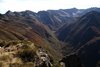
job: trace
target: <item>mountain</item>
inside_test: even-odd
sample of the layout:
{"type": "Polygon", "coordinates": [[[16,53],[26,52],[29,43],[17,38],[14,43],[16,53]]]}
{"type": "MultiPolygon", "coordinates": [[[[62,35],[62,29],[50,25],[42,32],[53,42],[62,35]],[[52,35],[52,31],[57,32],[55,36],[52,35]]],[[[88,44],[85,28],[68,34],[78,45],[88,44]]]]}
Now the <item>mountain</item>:
{"type": "Polygon", "coordinates": [[[27,42],[27,40],[32,42],[36,45],[34,46],[41,47],[47,51],[51,56],[52,57],[53,57],[54,62],[58,60],[59,58],[60,56],[61,58],[61,54],[59,48],[60,50],[60,44],[59,40],[58,40],[50,29],[45,25],[39,21],[35,18],[33,18],[21,15],[21,13],[8,11],[6,14],[0,14],[0,36],[1,34],[0,39],[0,41],[9,41],[7,42],[12,41],[14,41],[19,40],[17,41],[22,40],[26,40],[27,42]],[[52,55],[56,54],[55,55],[55,56],[52,55]]]}
{"type": "MultiPolygon", "coordinates": [[[[54,63],[56,62],[57,65],[57,60],[58,62],[60,58],[61,60],[61,42],[59,42],[59,41],[56,37],[53,31],[56,31],[57,30],[66,23],[70,24],[71,23],[75,20],[73,15],[73,12],[77,12],[77,9],[75,8],[72,9],[69,9],[64,11],[64,10],[60,9],[62,10],[52,10],[44,11],[40,11],[37,13],[33,12],[28,10],[20,12],[14,12],[8,11],[4,14],[0,14],[0,35],[3,35],[1,36],[0,37],[0,41],[4,41],[4,43],[6,42],[20,40],[25,40],[25,41],[27,40],[32,41],[35,45],[35,46],[39,47],[37,46],[41,47],[47,51],[53,59],[54,63]]],[[[69,50],[68,50],[69,52],[71,51],[69,50]]],[[[23,59],[22,56],[21,58],[23,59]]]]}
{"type": "Polygon", "coordinates": [[[56,31],[57,30],[66,23],[70,24],[71,23],[74,21],[75,21],[74,14],[75,13],[79,10],[75,8],[71,8],[73,9],[69,9],[63,10],[64,9],[57,10],[53,10],[43,11],[39,11],[38,14],[40,20],[45,24],[49,26],[52,30],[56,31]]]}
{"type": "Polygon", "coordinates": [[[100,58],[100,53],[99,55],[100,48],[100,44],[99,46],[100,42],[100,38],[99,40],[100,36],[100,13],[95,11],[90,11],[92,12],[89,12],[84,15],[74,23],[70,25],[69,26],[65,25],[66,27],[61,28],[59,32],[58,30],[59,33],[57,35],[59,39],[60,40],[64,42],[66,42],[72,46],[73,47],[73,51],[77,52],[80,56],[83,64],[84,66],[85,67],[98,67],[96,66],[98,62],[99,64],[100,58]]]}
{"type": "Polygon", "coordinates": [[[99,30],[99,24],[100,26],[99,19],[100,17],[98,12],[93,11],[91,12],[90,12],[83,16],[77,21],[75,22],[77,23],[71,24],[68,26],[66,24],[66,27],[63,27],[61,31],[60,33],[59,31],[58,37],[60,40],[65,41],[72,41],[74,42],[70,42],[76,45],[78,45],[80,41],[84,44],[86,40],[87,43],[87,41],[95,36],[98,36],[99,30]],[[85,39],[83,39],[84,36],[85,39]],[[67,37],[62,37],[65,36],[67,37]],[[74,41],[75,39],[75,43],[74,41]]]}
{"type": "MultiPolygon", "coordinates": [[[[73,8],[69,9],[51,10],[43,11],[39,11],[38,13],[28,10],[20,12],[14,12],[8,11],[4,14],[0,14],[0,35],[3,35],[1,36],[0,37],[0,45],[5,51],[6,49],[5,47],[10,48],[13,46],[5,43],[7,42],[14,41],[23,41],[23,39],[25,43],[28,41],[30,41],[35,44],[35,47],[37,47],[42,50],[39,50],[47,54],[52,58],[54,62],[52,63],[56,66],[53,67],[57,67],[59,59],[63,58],[62,61],[69,62],[65,64],[67,65],[71,65],[68,67],[75,65],[83,65],[85,67],[94,67],[99,66],[100,58],[99,54],[100,48],[99,43],[100,45],[100,13],[100,9],[98,8],[80,9],[73,8]],[[63,59],[65,58],[69,60],[67,60],[63,59]],[[71,55],[71,54],[75,54],[76,55],[71,55]],[[42,49],[40,48],[41,46],[42,48],[42,49]],[[3,48],[2,45],[4,46],[3,48]],[[2,44],[3,42],[4,44],[2,44]],[[75,61],[72,61],[73,60],[75,61]],[[82,61],[82,64],[81,63],[82,61]]],[[[24,54],[24,62],[27,55],[27,50],[25,53],[20,53],[18,54],[22,56],[18,56],[23,59],[23,54],[24,54]]],[[[32,56],[31,55],[33,61],[34,59],[32,54],[32,56]]],[[[29,52],[30,56],[31,54],[33,52],[29,52]]],[[[33,49],[34,51],[38,48],[33,49]]],[[[30,58],[26,60],[29,60],[30,62],[30,58]]],[[[16,46],[14,45],[14,47],[18,47],[16,46]]],[[[19,50],[23,50],[22,48],[19,50]]],[[[28,45],[29,47],[31,46],[29,45],[28,45]]],[[[23,47],[26,48],[26,46],[23,47]]],[[[17,51],[16,49],[15,51],[17,51]]],[[[0,57],[1,59],[1,55],[0,57]]]]}
{"type": "Polygon", "coordinates": [[[19,17],[22,16],[28,18],[33,18],[34,20],[34,18],[41,22],[42,23],[48,26],[51,30],[56,31],[57,30],[65,24],[67,23],[68,24],[72,23],[76,20],[75,16],[76,18],[76,13],[80,12],[82,10],[75,9],[77,8],[73,8],[71,9],[64,9],[66,10],[62,9],[58,10],[54,10],[40,11],[37,13],[33,12],[29,10],[24,11],[20,12],[14,12],[10,13],[9,11],[6,13],[9,13],[14,16],[15,15],[19,17]]]}
{"type": "Polygon", "coordinates": [[[79,48],[78,50],[78,54],[79,54],[81,58],[81,62],[82,62],[84,67],[99,67],[100,65],[99,66],[100,62],[99,64],[100,60],[100,52],[99,54],[100,48],[100,44],[99,46],[100,42],[100,37],[95,37],[89,41],[87,41],[89,42],[79,48]]]}
{"type": "Polygon", "coordinates": [[[68,25],[75,22],[75,20],[76,22],[78,18],[79,20],[79,16],[80,17],[91,11],[96,11],[100,12],[100,8],[92,7],[94,8],[82,9],[72,8],[68,9],[64,9],[54,10],[40,11],[37,13],[33,12],[28,10],[20,12],[14,12],[14,14],[19,15],[26,16],[24,17],[36,18],[37,19],[44,24],[48,26],[51,30],[56,31],[60,29],[62,26],[63,28],[63,25],[67,24],[68,25]]]}
{"type": "Polygon", "coordinates": [[[89,12],[93,11],[100,12],[100,8],[94,7],[90,7],[92,8],[84,9],[83,9],[79,15],[82,15],[80,16],[84,15],[89,12]]]}
{"type": "Polygon", "coordinates": [[[55,10],[50,10],[44,11],[40,11],[35,15],[37,15],[36,18],[41,21],[42,21],[42,23],[46,24],[48,27],[54,31],[58,30],[60,27],[67,23],[69,24],[76,20],[74,17],[76,17],[75,14],[75,12],[76,14],[79,10],[75,8],[70,8],[72,9],[67,9],[63,10],[65,9],[55,10]]]}
{"type": "Polygon", "coordinates": [[[75,22],[78,18],[79,20],[79,17],[87,13],[88,12],[92,11],[96,11],[100,12],[100,9],[95,7],[94,8],[82,9],[73,8],[67,9],[52,10],[43,11],[39,11],[38,13],[30,11],[31,10],[28,10],[20,12],[12,12],[12,15],[21,16],[23,16],[29,18],[34,18],[46,25],[52,30],[55,31],[59,30],[62,26],[63,28],[63,25],[67,24],[68,25],[75,22]]]}

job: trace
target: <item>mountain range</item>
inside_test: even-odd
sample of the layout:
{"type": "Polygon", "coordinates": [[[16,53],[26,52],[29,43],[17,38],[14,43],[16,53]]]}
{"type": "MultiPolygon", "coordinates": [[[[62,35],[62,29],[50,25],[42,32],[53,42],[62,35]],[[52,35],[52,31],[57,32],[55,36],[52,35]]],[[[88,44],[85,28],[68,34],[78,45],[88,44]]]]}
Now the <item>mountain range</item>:
{"type": "Polygon", "coordinates": [[[0,36],[1,34],[0,38],[0,42],[3,41],[9,41],[7,42],[12,41],[14,41],[19,40],[17,41],[21,40],[30,41],[34,43],[35,45],[35,46],[44,48],[47,52],[48,50],[48,53],[52,56],[54,61],[55,61],[57,58],[58,60],[61,55],[62,54],[56,52],[60,52],[60,44],[59,40],[58,40],[50,29],[45,25],[36,19],[35,18],[31,18],[15,14],[17,15],[15,16],[12,12],[8,11],[7,13],[3,15],[1,13],[0,16],[0,36]],[[55,56],[52,55],[56,54],[55,55],[55,56]]]}
{"type": "Polygon", "coordinates": [[[62,58],[69,54],[74,52],[75,53],[79,56],[83,67],[99,67],[100,65],[100,28],[100,8],[99,8],[93,7],[95,8],[83,9],[79,9],[75,8],[67,9],[54,10],[40,11],[38,13],[28,10],[20,12],[14,12],[8,11],[4,14],[0,14],[0,40],[7,40],[5,41],[14,40],[28,40],[33,42],[37,45],[35,46],[40,46],[47,50],[52,56],[55,59],[53,60],[57,60],[57,61],[62,58]]]}
{"type": "Polygon", "coordinates": [[[84,67],[96,67],[97,64],[100,60],[100,53],[99,55],[100,48],[100,44],[99,46],[100,42],[100,38],[99,40],[100,34],[100,13],[95,11],[90,11],[92,12],[89,12],[84,15],[77,20],[76,23],[74,23],[69,26],[62,28],[59,34],[58,35],[59,40],[66,42],[72,46],[73,47],[73,51],[77,52],[80,56],[84,65],[84,67]]]}

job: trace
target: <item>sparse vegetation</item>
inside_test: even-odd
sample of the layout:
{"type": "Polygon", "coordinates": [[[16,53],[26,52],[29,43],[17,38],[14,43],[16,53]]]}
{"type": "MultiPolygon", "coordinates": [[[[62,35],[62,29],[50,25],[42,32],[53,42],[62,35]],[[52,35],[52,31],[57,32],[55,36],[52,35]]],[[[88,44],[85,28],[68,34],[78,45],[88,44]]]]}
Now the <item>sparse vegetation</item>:
{"type": "MultiPolygon", "coordinates": [[[[22,40],[23,41],[19,40],[14,40],[10,41],[12,40],[8,41],[9,40],[5,41],[1,40],[3,41],[0,41],[0,48],[1,46],[0,51],[1,51],[0,54],[0,65],[4,65],[4,64],[5,63],[6,66],[7,65],[9,67],[34,67],[34,63],[36,63],[36,60],[34,59],[38,58],[38,56],[36,52],[39,48],[39,45],[37,45],[31,42],[32,41],[22,40]],[[4,63],[1,63],[3,62],[4,62],[4,63]]],[[[47,51],[44,51],[47,53],[50,61],[53,65],[53,67],[57,67],[58,64],[56,58],[51,55],[54,54],[55,50],[54,52],[51,47],[47,46],[44,47],[44,45],[42,48],[47,51]],[[50,51],[51,50],[53,51],[50,51]]]]}

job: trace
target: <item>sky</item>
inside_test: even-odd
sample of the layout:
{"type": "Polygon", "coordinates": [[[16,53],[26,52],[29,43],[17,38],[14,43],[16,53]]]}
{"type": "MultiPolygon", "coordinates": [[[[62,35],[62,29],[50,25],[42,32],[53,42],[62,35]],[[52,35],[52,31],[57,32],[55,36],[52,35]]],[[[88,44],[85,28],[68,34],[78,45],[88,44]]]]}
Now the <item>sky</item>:
{"type": "Polygon", "coordinates": [[[4,13],[9,10],[14,11],[21,11],[30,10],[36,12],[43,10],[49,10],[53,9],[54,10],[61,9],[76,8],[83,9],[93,7],[100,7],[100,0],[0,0],[0,13],[4,13]]]}

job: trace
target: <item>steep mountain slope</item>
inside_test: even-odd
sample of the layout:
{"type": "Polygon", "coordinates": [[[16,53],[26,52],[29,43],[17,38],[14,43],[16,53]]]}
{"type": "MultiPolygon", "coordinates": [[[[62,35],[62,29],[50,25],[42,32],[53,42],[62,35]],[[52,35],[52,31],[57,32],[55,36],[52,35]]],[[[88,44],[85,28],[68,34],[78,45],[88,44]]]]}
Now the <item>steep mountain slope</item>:
{"type": "Polygon", "coordinates": [[[90,7],[92,8],[85,9],[81,11],[82,12],[78,14],[82,16],[83,15],[84,15],[89,12],[93,11],[100,12],[100,8],[94,7],[90,7]]]}
{"type": "Polygon", "coordinates": [[[99,55],[100,48],[100,44],[99,46],[100,42],[100,38],[99,40],[100,36],[100,13],[95,11],[92,11],[88,13],[83,16],[77,21],[75,22],[77,23],[72,24],[69,26],[63,27],[58,35],[58,38],[62,41],[66,42],[72,46],[73,48],[74,46],[73,51],[77,52],[80,56],[83,63],[84,67],[96,67],[97,63],[99,63],[100,59],[100,53],[99,55]]]}
{"type": "Polygon", "coordinates": [[[37,13],[27,10],[22,12],[17,13],[19,12],[13,12],[18,15],[18,14],[26,17],[35,18],[37,19],[44,24],[48,26],[51,30],[55,31],[59,30],[59,28],[63,27],[63,25],[67,24],[68,25],[75,22],[78,18],[79,17],[84,15],[88,12],[92,11],[96,11],[100,12],[100,9],[95,7],[94,8],[82,9],[73,8],[69,9],[66,9],[54,10],[40,11],[37,13]]]}
{"type": "Polygon", "coordinates": [[[80,19],[78,18],[84,15],[89,12],[94,11],[100,12],[100,8],[92,7],[94,8],[83,9],[79,9],[75,8],[67,9],[53,10],[43,11],[39,11],[36,15],[35,13],[36,18],[39,18],[37,19],[43,22],[41,23],[47,24],[45,25],[49,26],[49,28],[55,31],[57,31],[62,27],[64,26],[62,25],[66,25],[64,24],[68,25],[75,22],[76,21],[78,20],[76,19],[80,19]]]}
{"type": "Polygon", "coordinates": [[[51,30],[55,31],[59,30],[59,28],[63,27],[63,25],[67,24],[68,25],[75,22],[78,18],[79,17],[87,13],[88,12],[92,11],[96,11],[100,12],[100,9],[99,8],[95,8],[83,9],[72,8],[70,9],[66,9],[54,10],[40,11],[37,13],[33,12],[28,10],[20,12],[14,12],[10,14],[18,16],[23,16],[29,18],[35,18],[44,24],[48,26],[51,30]]]}
{"type": "Polygon", "coordinates": [[[72,44],[78,45],[80,41],[80,45],[81,43],[84,44],[86,40],[86,42],[95,36],[99,36],[99,32],[100,22],[99,21],[100,17],[98,12],[93,11],[91,12],[90,12],[83,16],[77,21],[75,22],[77,23],[72,24],[69,26],[67,26],[61,30],[60,34],[58,34],[58,38],[63,41],[73,41],[70,43],[74,43],[72,44]],[[63,38],[62,37],[62,36],[67,36],[63,38]],[[75,39],[75,43],[74,41],[75,39]]]}
{"type": "MultiPolygon", "coordinates": [[[[78,52],[78,53],[81,58],[82,62],[84,66],[85,67],[93,67],[97,65],[95,64],[99,65],[100,60],[99,60],[100,42],[99,43],[100,37],[100,15],[99,11],[100,9],[98,8],[83,9],[79,9],[73,8],[71,9],[64,9],[56,10],[40,11],[37,13],[33,12],[28,10],[20,12],[13,12],[9,11],[5,14],[0,14],[0,35],[3,35],[1,36],[0,37],[0,41],[5,40],[3,41],[20,40],[28,40],[34,42],[35,45],[41,47],[42,47],[49,52],[49,53],[53,58],[53,60],[57,60],[57,62],[60,56],[61,58],[61,54],[60,51],[62,51],[62,52],[64,56],[69,54],[72,50],[74,53],[74,51],[78,52]],[[55,31],[59,39],[56,38],[54,33],[55,31]],[[59,40],[61,41],[64,43],[59,42],[59,40]],[[90,60],[92,61],[94,62],[90,62],[90,60]],[[94,10],[91,12],[89,11],[94,10]],[[93,52],[93,53],[91,52],[92,50],[93,52]],[[60,48],[61,50],[59,50],[60,48]],[[88,58],[88,62],[87,60],[88,58]],[[95,12],[96,11],[98,12],[95,12]],[[88,12],[90,13],[87,13],[88,12]],[[83,17],[80,17],[81,16],[83,17]],[[63,45],[60,45],[61,44],[63,45]],[[89,57],[90,56],[92,57],[89,57]]],[[[70,58],[69,61],[71,60],[70,58]]]]}
{"type": "Polygon", "coordinates": [[[0,38],[1,42],[3,39],[4,41],[19,40],[28,40],[33,42],[34,44],[35,42],[35,45],[43,48],[48,51],[49,55],[50,53],[54,60],[60,59],[59,58],[61,54],[60,53],[60,51],[58,54],[57,50],[58,52],[60,48],[59,40],[58,40],[49,28],[40,22],[36,19],[34,18],[30,18],[16,14],[12,13],[14,12],[8,11],[7,13],[3,15],[1,13],[0,16],[0,36],[1,34],[0,38]],[[56,54],[55,55],[55,56],[52,55],[56,54]]]}
{"type": "MultiPolygon", "coordinates": [[[[76,18],[76,13],[80,11],[82,11],[75,8],[71,8],[73,9],[68,9],[62,10],[64,9],[56,10],[50,10],[44,11],[40,11],[37,13],[33,12],[28,10],[20,12],[13,12],[11,13],[12,15],[21,16],[28,18],[35,18],[44,24],[48,26],[51,30],[56,31],[57,30],[65,24],[68,23],[69,24],[76,20],[75,16],[76,18]]],[[[11,11],[6,12],[8,13],[11,11]]]]}
{"type": "Polygon", "coordinates": [[[75,13],[79,10],[75,8],[71,8],[73,9],[69,9],[63,10],[64,9],[57,10],[53,10],[43,11],[39,11],[38,14],[40,21],[41,21],[45,24],[49,26],[52,30],[57,30],[66,23],[70,24],[71,23],[76,20],[75,19],[74,16],[75,18],[74,13],[75,13]]]}
{"type": "Polygon", "coordinates": [[[79,54],[81,58],[81,62],[82,62],[84,67],[99,67],[100,65],[99,66],[100,58],[100,37],[95,37],[89,41],[87,41],[89,42],[79,48],[78,50],[78,54],[79,54]]]}

